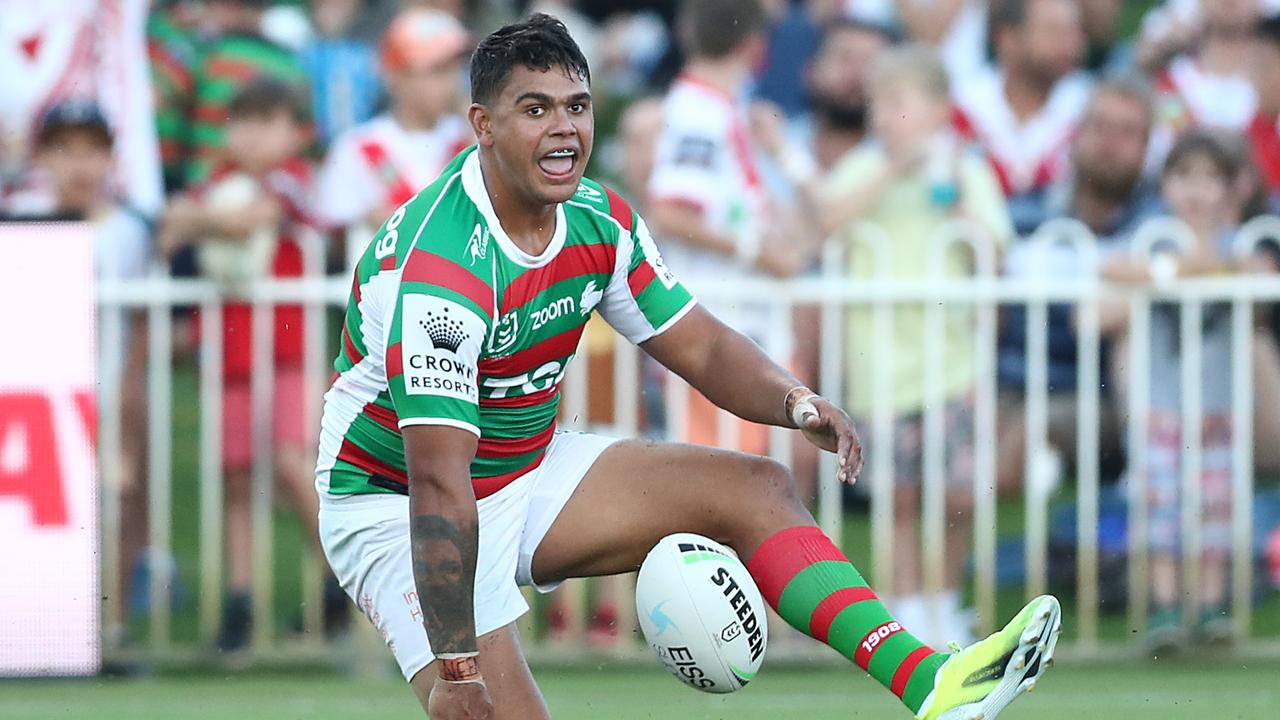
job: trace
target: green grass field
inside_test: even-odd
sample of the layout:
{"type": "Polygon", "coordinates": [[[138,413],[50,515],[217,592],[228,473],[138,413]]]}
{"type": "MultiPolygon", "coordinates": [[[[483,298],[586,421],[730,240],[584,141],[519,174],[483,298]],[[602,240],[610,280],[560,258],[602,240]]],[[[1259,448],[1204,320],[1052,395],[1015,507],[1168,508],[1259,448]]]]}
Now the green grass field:
{"type": "MultiPolygon", "coordinates": [[[[211,674],[174,676],[143,680],[41,681],[0,681],[0,718],[7,720],[259,720],[349,720],[354,718],[407,719],[423,717],[404,683],[393,680],[364,680],[329,674],[268,674],[221,676],[211,674]]],[[[536,672],[557,720],[780,720],[910,717],[893,698],[865,675],[841,668],[766,670],[752,686],[732,696],[702,695],[681,686],[655,666],[651,668],[559,669],[536,672]]],[[[1234,664],[1147,663],[1139,666],[1062,664],[1052,670],[1037,689],[1010,707],[1001,720],[1218,720],[1274,718],[1280,716],[1280,664],[1234,664]]]]}

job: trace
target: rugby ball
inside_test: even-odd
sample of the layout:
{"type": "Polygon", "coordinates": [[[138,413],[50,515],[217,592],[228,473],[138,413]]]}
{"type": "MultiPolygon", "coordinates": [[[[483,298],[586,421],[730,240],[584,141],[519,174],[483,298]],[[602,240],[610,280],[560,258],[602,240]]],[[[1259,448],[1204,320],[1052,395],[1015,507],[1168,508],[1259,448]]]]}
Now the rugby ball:
{"type": "Polygon", "coordinates": [[[665,537],[647,555],[639,572],[636,590],[637,615],[644,636],[668,671],[684,684],[708,693],[730,693],[743,688],[753,679],[761,666],[767,642],[766,604],[744,565],[729,548],[697,534],[681,533],[665,537]]]}
{"type": "MultiPolygon", "coordinates": [[[[269,275],[277,244],[277,229],[270,226],[256,228],[249,237],[242,239],[218,237],[206,237],[197,246],[197,256],[202,275],[215,281],[226,290],[237,293],[247,292],[253,282],[269,275]]],[[[236,212],[244,209],[264,192],[261,184],[249,174],[234,173],[216,183],[206,191],[204,205],[210,209],[225,212],[236,212]]]]}

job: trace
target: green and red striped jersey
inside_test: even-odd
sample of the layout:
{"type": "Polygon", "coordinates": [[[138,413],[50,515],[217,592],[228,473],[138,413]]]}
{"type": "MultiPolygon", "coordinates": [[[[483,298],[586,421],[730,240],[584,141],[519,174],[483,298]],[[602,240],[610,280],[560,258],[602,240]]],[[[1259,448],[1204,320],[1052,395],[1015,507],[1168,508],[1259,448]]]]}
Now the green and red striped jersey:
{"type": "Polygon", "coordinates": [[[149,16],[146,27],[147,47],[155,106],[156,129],[166,190],[172,191],[183,186],[187,149],[190,137],[191,106],[195,88],[194,70],[199,54],[197,33],[171,8],[155,8],[149,16]]]}
{"type": "Polygon", "coordinates": [[[260,76],[272,77],[305,90],[306,84],[305,72],[293,51],[255,34],[235,32],[222,35],[209,42],[204,48],[194,74],[192,118],[189,138],[191,157],[187,165],[186,181],[191,184],[203,181],[211,171],[224,145],[224,127],[228,118],[228,107],[237,92],[250,81],[260,76]]]}
{"type": "Polygon", "coordinates": [[[541,256],[529,256],[512,242],[499,224],[485,188],[477,151],[473,147],[457,156],[436,181],[396,210],[376,234],[357,265],[335,368],[338,374],[325,400],[317,475],[318,490],[334,494],[405,492],[407,479],[401,428],[417,424],[446,425],[474,432],[480,439],[471,470],[477,498],[488,496],[540,464],[555,430],[560,384],[591,313],[596,310],[632,343],[640,343],[666,330],[693,308],[695,300],[667,269],[645,225],[625,201],[603,185],[584,179],[573,199],[557,207],[553,239],[541,256]]]}

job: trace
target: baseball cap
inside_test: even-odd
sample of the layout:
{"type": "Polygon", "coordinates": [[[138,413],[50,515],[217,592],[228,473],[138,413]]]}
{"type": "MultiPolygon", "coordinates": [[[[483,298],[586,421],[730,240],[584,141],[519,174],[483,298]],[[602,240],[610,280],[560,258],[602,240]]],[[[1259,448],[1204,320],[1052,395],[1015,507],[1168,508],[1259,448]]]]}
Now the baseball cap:
{"type": "Polygon", "coordinates": [[[109,123],[99,106],[95,102],[84,100],[65,100],[55,104],[47,110],[41,118],[36,135],[36,144],[42,144],[48,141],[58,132],[68,129],[85,129],[99,133],[104,143],[110,146],[113,137],[109,123]]]}
{"type": "Polygon", "coordinates": [[[393,19],[382,39],[381,56],[383,67],[388,70],[396,71],[414,67],[429,67],[458,56],[470,48],[472,44],[470,35],[458,20],[448,13],[435,9],[414,8],[402,12],[393,19]]]}

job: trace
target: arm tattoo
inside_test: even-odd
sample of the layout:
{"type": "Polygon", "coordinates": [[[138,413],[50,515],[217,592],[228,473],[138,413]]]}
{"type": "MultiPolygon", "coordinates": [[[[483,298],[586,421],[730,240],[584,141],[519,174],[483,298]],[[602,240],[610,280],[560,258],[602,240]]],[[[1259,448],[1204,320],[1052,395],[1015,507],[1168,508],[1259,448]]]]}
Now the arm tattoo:
{"type": "Polygon", "coordinates": [[[460,519],[434,515],[415,515],[411,520],[411,547],[413,571],[424,623],[434,654],[476,652],[473,594],[478,538],[475,518],[460,519]]]}

